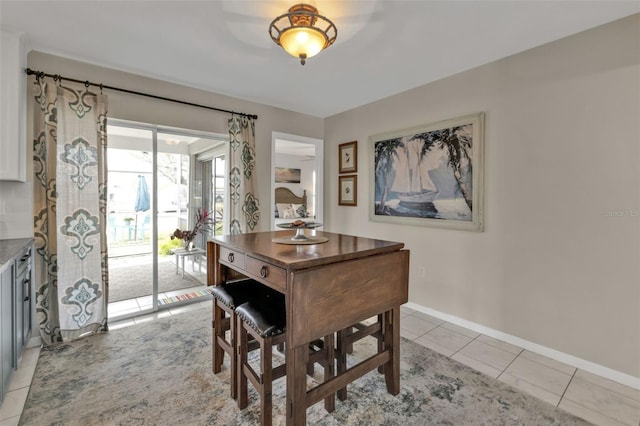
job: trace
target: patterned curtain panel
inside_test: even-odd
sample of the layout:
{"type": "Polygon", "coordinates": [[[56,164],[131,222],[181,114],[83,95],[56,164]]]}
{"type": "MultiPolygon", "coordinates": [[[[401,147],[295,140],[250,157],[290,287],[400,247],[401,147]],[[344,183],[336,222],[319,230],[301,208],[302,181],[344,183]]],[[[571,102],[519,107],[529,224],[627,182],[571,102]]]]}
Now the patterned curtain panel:
{"type": "Polygon", "coordinates": [[[255,120],[242,116],[233,116],[229,121],[230,149],[229,168],[230,212],[229,216],[230,222],[230,234],[239,234],[256,230],[260,217],[259,202],[255,190],[257,186],[255,172],[255,120]]]}
{"type": "Polygon", "coordinates": [[[106,230],[106,128],[107,100],[105,95],[98,95],[38,81],[34,119],[34,232],[36,248],[36,304],[41,336],[47,345],[75,339],[85,335],[107,331],[107,314],[108,284],[106,230]]]}

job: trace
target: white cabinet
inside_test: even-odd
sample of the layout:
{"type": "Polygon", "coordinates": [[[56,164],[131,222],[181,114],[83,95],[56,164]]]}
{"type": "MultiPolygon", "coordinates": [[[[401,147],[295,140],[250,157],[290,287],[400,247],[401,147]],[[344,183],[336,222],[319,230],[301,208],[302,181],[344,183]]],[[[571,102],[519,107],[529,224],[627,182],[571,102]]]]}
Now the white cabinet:
{"type": "Polygon", "coordinates": [[[0,52],[0,180],[18,181],[25,182],[27,165],[26,118],[26,83],[27,77],[24,71],[26,67],[26,50],[22,35],[1,29],[0,52]]]}

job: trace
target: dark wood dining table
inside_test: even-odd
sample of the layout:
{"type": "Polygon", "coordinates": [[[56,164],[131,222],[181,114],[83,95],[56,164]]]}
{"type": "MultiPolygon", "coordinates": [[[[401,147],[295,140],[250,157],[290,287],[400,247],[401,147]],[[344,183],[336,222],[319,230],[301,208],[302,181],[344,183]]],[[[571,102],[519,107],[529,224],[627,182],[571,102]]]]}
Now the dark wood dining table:
{"type": "Polygon", "coordinates": [[[307,408],[367,373],[381,366],[384,372],[387,391],[396,396],[400,389],[400,331],[400,305],[408,301],[409,251],[404,249],[403,243],[318,231],[312,233],[317,237],[325,237],[329,241],[319,244],[282,244],[273,242],[293,235],[295,231],[274,231],[212,237],[207,243],[207,272],[209,285],[220,285],[230,279],[240,276],[252,278],[284,294],[286,302],[287,334],[285,351],[286,367],[286,425],[305,425],[307,408]],[[379,314],[383,316],[382,336],[383,342],[374,355],[312,389],[307,391],[306,378],[309,343],[328,334],[339,331],[359,322],[379,314]]]}

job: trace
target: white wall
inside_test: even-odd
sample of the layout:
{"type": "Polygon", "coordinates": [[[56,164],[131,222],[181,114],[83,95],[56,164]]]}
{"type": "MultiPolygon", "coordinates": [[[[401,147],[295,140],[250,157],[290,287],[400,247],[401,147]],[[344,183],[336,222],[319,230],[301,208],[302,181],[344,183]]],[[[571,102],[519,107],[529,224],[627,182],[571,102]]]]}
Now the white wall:
{"type": "MultiPolygon", "coordinates": [[[[31,181],[23,182],[0,181],[0,239],[29,238],[33,236],[33,189],[31,181]]],[[[31,180],[31,176],[27,176],[27,179],[31,180]]]]}
{"type": "Polygon", "coordinates": [[[637,15],[325,119],[325,158],[336,158],[339,143],[358,139],[358,207],[337,206],[337,163],[327,162],[325,229],[404,242],[411,251],[410,301],[556,350],[636,378],[640,375],[640,15],[637,15]],[[369,185],[372,160],[368,137],[375,134],[443,120],[478,112],[485,112],[485,231],[481,233],[368,222],[369,185]],[[426,268],[426,278],[418,277],[418,266],[426,268]]]}
{"type": "MultiPolygon", "coordinates": [[[[259,115],[256,121],[256,145],[258,193],[262,215],[258,230],[269,230],[272,211],[270,204],[271,158],[271,134],[275,131],[323,139],[323,120],[315,117],[170,83],[67,59],[39,52],[33,51],[28,56],[28,66],[33,69],[94,82],[225,109],[259,115]]],[[[109,97],[108,116],[114,118],[202,131],[224,134],[228,133],[227,123],[229,114],[112,91],[104,90],[109,97]]],[[[32,102],[30,98],[28,107],[32,109],[32,102]]],[[[30,77],[30,85],[34,77],[30,77]]],[[[28,171],[29,178],[32,172],[28,171]]]]}

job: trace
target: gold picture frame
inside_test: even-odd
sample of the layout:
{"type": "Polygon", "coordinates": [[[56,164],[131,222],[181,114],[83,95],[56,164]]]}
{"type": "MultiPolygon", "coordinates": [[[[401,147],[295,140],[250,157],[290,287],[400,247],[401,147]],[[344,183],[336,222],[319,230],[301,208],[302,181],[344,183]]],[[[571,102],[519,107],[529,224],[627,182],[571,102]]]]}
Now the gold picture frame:
{"type": "Polygon", "coordinates": [[[343,143],[339,145],[339,174],[350,173],[357,173],[357,141],[343,143]]]}
{"type": "Polygon", "coordinates": [[[339,205],[344,206],[357,206],[357,175],[346,175],[344,176],[339,176],[339,186],[338,190],[339,198],[339,205]]]}

